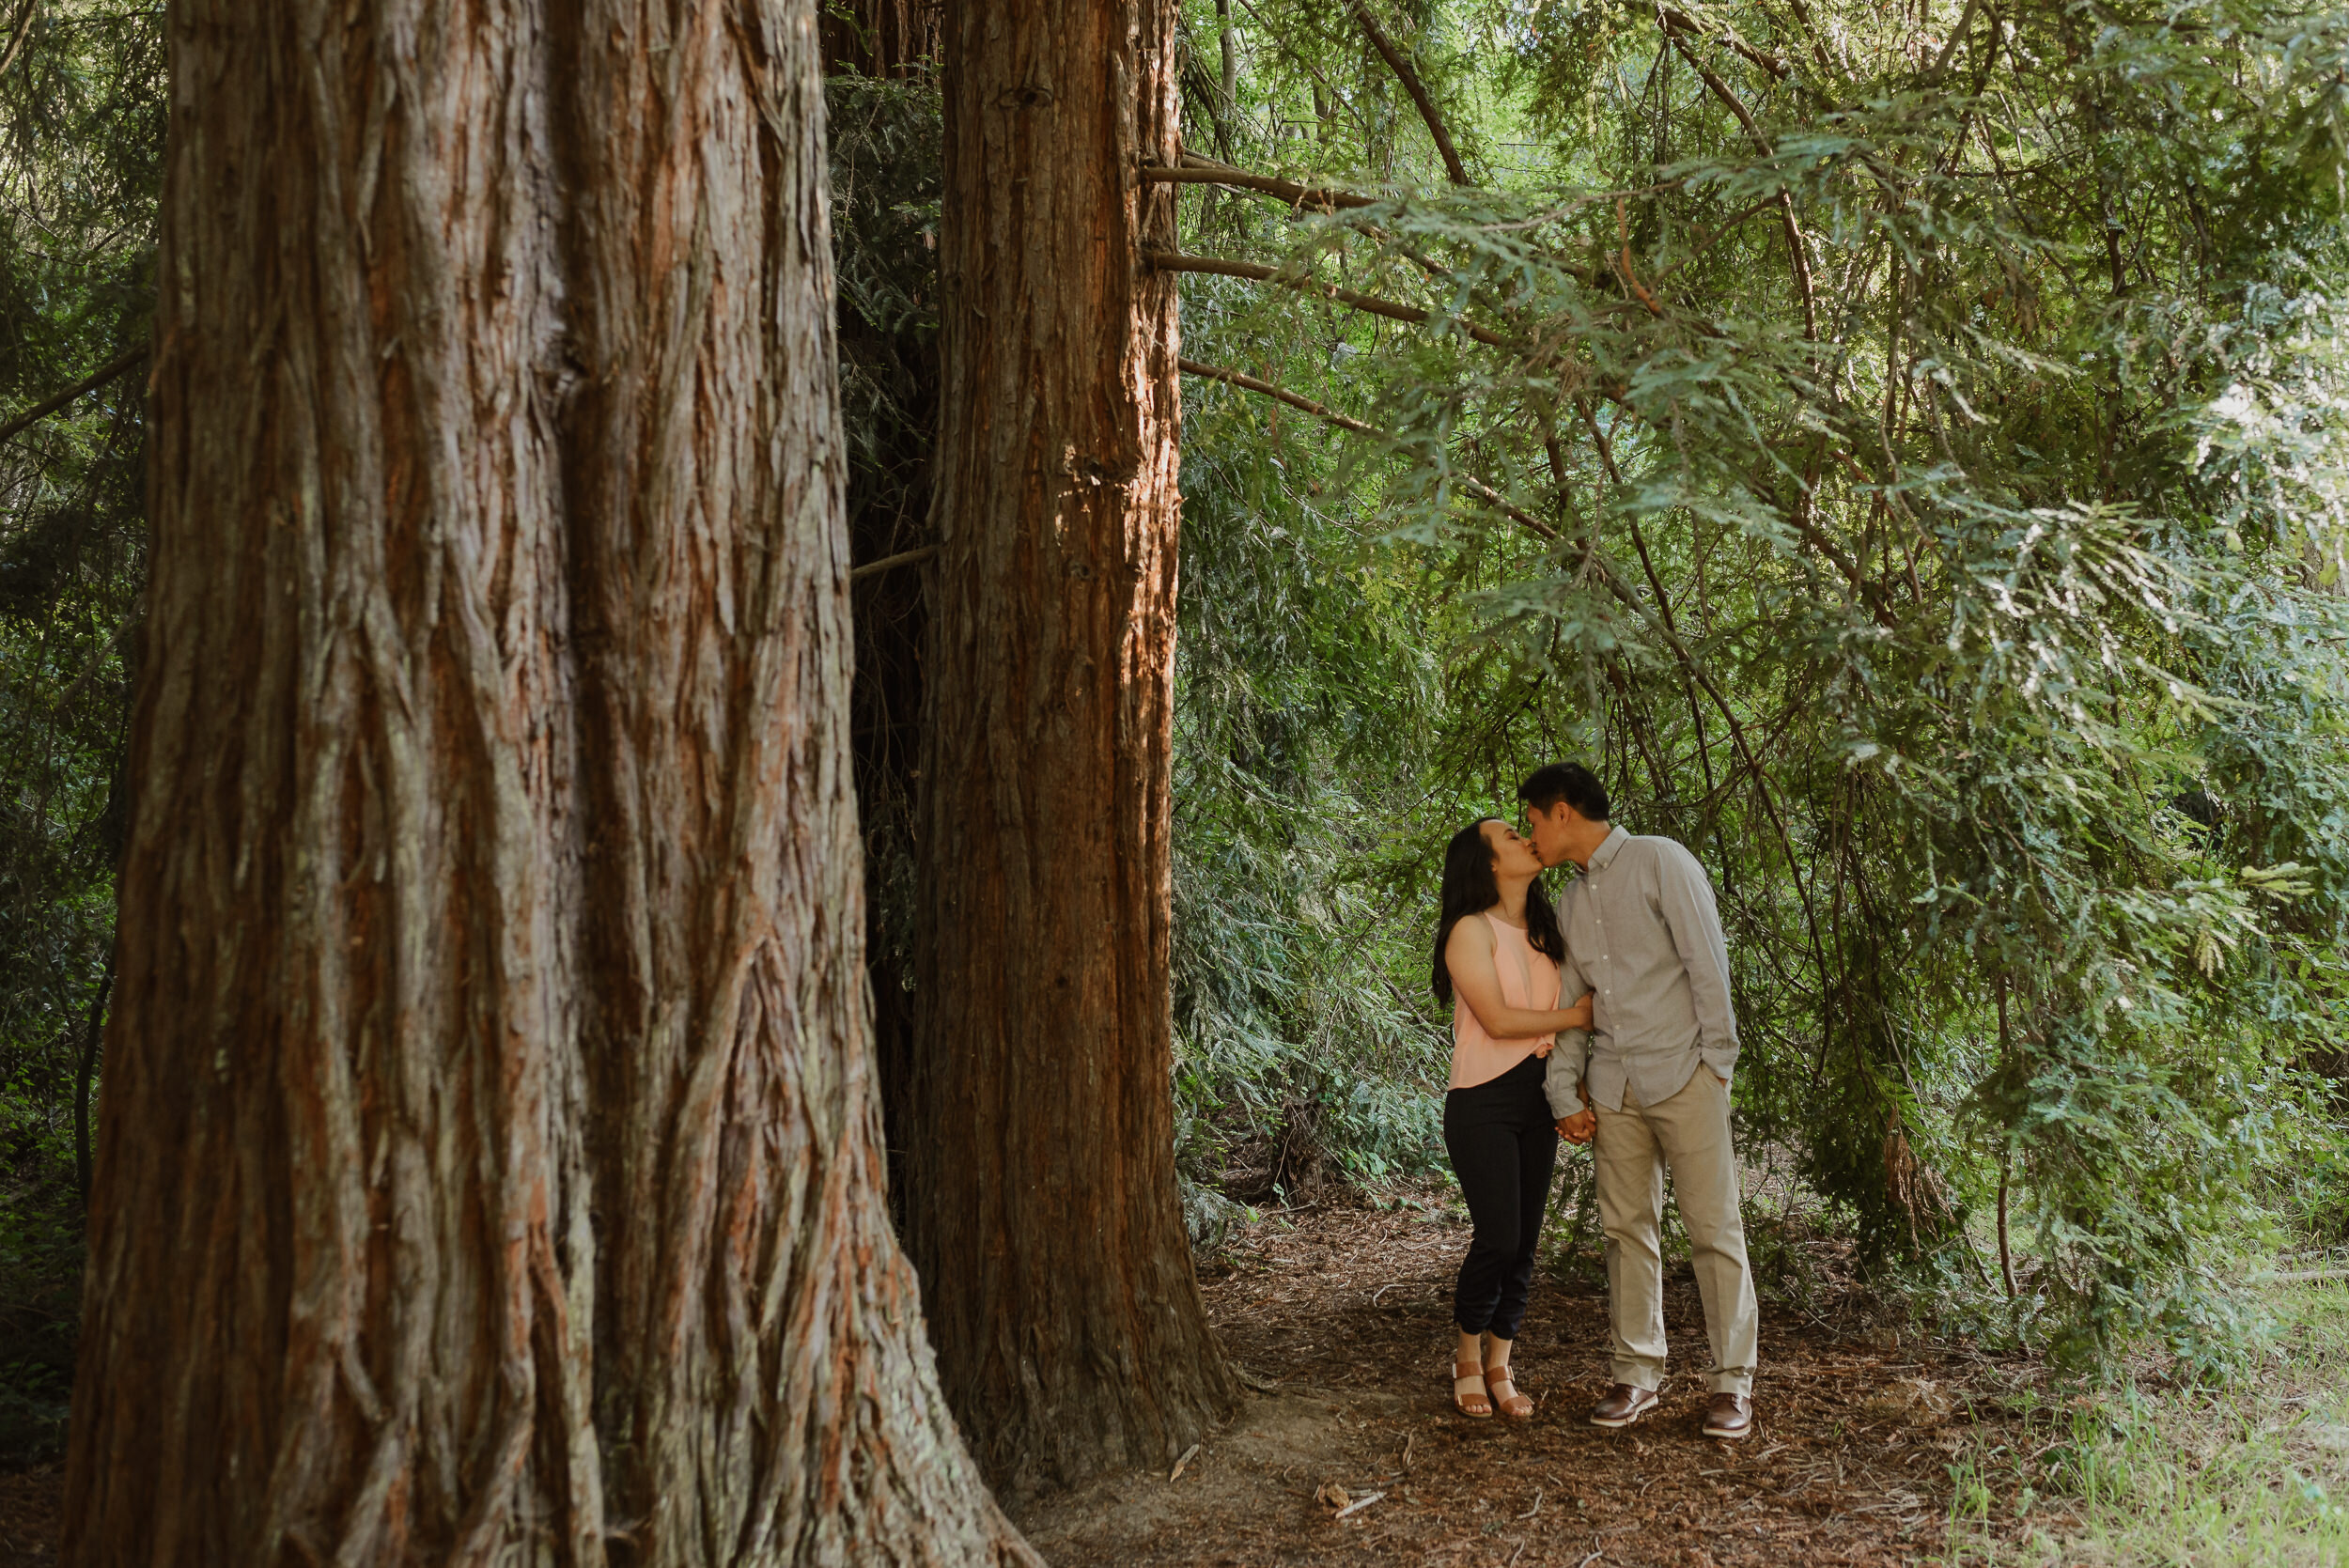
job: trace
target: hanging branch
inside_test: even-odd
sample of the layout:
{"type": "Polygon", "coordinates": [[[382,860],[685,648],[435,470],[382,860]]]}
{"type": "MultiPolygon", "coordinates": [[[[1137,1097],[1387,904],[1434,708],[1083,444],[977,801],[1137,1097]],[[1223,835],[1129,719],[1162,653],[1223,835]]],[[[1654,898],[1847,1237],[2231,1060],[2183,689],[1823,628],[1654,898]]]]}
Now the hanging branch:
{"type": "Polygon", "coordinates": [[[65,388],[34,405],[0,427],[0,443],[4,443],[24,429],[77,400],[84,396],[107,384],[146,360],[149,351],[149,346],[143,344],[111,361],[83,380],[65,388]]]}
{"type": "MultiPolygon", "coordinates": [[[[1379,297],[1319,284],[1294,272],[1255,263],[1172,252],[1151,251],[1144,254],[1150,264],[1164,271],[1201,272],[1273,283],[1369,313],[1407,322],[1428,323],[1439,319],[1433,312],[1379,297]]],[[[1488,328],[1454,318],[1454,322],[1473,340],[1506,349],[1518,345],[1488,328]]]]}
{"type": "Polygon", "coordinates": [[[1354,15],[1368,39],[1387,63],[1416,105],[1444,162],[1450,179],[1456,186],[1470,186],[1471,182],[1440,115],[1413,68],[1377,25],[1362,0],[1355,0],[1354,15]]]}
{"type": "Polygon", "coordinates": [[[1271,397],[1339,427],[1358,434],[1376,435],[1379,433],[1375,427],[1271,383],[1240,372],[1208,365],[1186,358],[1178,360],[1178,367],[1184,373],[1218,381],[1271,397]]]}
{"type": "MultiPolygon", "coordinates": [[[[1659,24],[1673,48],[1682,55],[1710,89],[1731,111],[1766,157],[1774,155],[1774,147],[1760,129],[1753,116],[1728,84],[1707,67],[1688,45],[1679,32],[1663,20],[1659,8],[1659,24]]],[[[1806,339],[1816,341],[1818,334],[1815,293],[1807,253],[1790,191],[1782,189],[1777,194],[1784,230],[1804,313],[1806,339]]]]}
{"type": "MultiPolygon", "coordinates": [[[[1734,747],[1761,795],[1764,810],[1778,833],[1804,912],[1812,955],[1824,982],[1826,964],[1812,892],[1802,877],[1786,820],[1739,717],[1716,682],[1673,629],[1646,605],[1586,536],[1567,540],[1557,529],[1507,500],[1496,488],[1470,474],[1454,473],[1457,485],[1546,542],[1570,544],[1609,592],[1663,642],[1724,718],[1734,747]]],[[[1263,380],[1237,372],[1185,359],[1177,362],[1183,371],[1265,395],[1355,433],[1380,434],[1374,427],[1263,380]]],[[[1623,482],[1605,441],[1586,407],[1583,413],[1600,445],[1602,459],[1618,486],[1623,482]]]]}

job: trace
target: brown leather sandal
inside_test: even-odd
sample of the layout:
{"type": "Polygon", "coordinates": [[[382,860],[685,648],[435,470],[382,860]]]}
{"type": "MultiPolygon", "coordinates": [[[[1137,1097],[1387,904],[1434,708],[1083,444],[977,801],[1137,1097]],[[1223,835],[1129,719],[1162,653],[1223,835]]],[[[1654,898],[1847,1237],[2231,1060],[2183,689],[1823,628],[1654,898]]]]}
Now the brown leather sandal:
{"type": "Polygon", "coordinates": [[[1455,1409],[1462,1415],[1476,1419],[1489,1419],[1493,1414],[1493,1408],[1485,1394],[1462,1391],[1457,1385],[1462,1381],[1483,1378],[1483,1369],[1479,1362],[1455,1360],[1453,1367],[1455,1382],[1454,1400],[1455,1409]]]}
{"type": "Polygon", "coordinates": [[[1484,1380],[1501,1415],[1511,1421],[1523,1422],[1530,1421],[1534,1411],[1534,1400],[1517,1390],[1512,1380],[1511,1370],[1506,1364],[1499,1366],[1488,1366],[1483,1369],[1484,1380]]]}

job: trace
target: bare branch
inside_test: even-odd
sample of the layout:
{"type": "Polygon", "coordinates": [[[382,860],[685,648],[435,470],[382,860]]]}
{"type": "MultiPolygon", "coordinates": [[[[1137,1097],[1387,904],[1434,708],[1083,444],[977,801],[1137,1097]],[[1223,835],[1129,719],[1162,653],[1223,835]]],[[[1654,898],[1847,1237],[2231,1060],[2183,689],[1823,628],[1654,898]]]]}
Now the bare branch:
{"type": "Polygon", "coordinates": [[[149,346],[143,344],[111,361],[87,377],[48,396],[0,426],[0,443],[4,443],[24,429],[72,403],[84,396],[105,385],[146,360],[149,352],[149,346]]]}
{"type": "Polygon", "coordinates": [[[1451,182],[1466,187],[1471,183],[1440,115],[1415,70],[1372,18],[1363,0],[1355,0],[1353,10],[1359,24],[1414,101],[1444,162],[1451,182]]]}
{"type": "Polygon", "coordinates": [[[1967,0],[1958,20],[1936,59],[1929,74],[1931,79],[1937,82],[1944,76],[1975,14],[1979,0],[1967,0]]]}
{"type": "MultiPolygon", "coordinates": [[[[1403,321],[1425,323],[1437,320],[1434,313],[1386,299],[1321,284],[1296,272],[1256,263],[1153,250],[1144,254],[1150,264],[1165,271],[1202,272],[1274,283],[1370,313],[1403,321]]],[[[1487,328],[1453,318],[1461,330],[1476,341],[1503,349],[1518,347],[1512,340],[1487,328]]]]}
{"type": "Polygon", "coordinates": [[[1329,210],[1374,206],[1374,199],[1347,192],[1308,186],[1275,177],[1260,175],[1194,158],[1182,166],[1144,165],[1140,173],[1145,181],[1221,185],[1272,195],[1294,206],[1329,210]]]}
{"type": "Polygon", "coordinates": [[[853,567],[848,575],[848,581],[853,583],[877,576],[893,568],[926,560],[938,553],[939,546],[932,544],[895,553],[853,567]]]}
{"type": "Polygon", "coordinates": [[[1239,372],[1187,359],[1178,359],[1178,367],[1184,373],[1218,381],[1274,398],[1344,429],[1356,433],[1375,435],[1378,433],[1374,427],[1338,412],[1323,405],[1264,380],[1239,372]]]}
{"type": "Polygon", "coordinates": [[[34,18],[39,0],[24,0],[18,9],[13,24],[11,36],[4,53],[0,53],[0,75],[4,75],[12,65],[29,39],[34,18]]]}

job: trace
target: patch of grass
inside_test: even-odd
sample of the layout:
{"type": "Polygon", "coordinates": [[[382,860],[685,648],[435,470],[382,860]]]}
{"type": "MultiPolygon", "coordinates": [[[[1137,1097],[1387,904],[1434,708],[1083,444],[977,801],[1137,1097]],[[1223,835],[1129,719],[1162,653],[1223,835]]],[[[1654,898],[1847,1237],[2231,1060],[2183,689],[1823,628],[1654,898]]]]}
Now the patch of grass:
{"type": "Polygon", "coordinates": [[[1955,1464],[1947,1563],[1973,1568],[2055,1568],[2056,1564],[2173,1565],[2177,1568],[2271,1568],[2349,1563],[2349,1281],[2274,1285],[2267,1294],[2280,1331],[2255,1368],[2220,1389],[2164,1387],[2150,1375],[2113,1389],[2027,1404],[2021,1423],[1962,1455],[1955,1464]]]}

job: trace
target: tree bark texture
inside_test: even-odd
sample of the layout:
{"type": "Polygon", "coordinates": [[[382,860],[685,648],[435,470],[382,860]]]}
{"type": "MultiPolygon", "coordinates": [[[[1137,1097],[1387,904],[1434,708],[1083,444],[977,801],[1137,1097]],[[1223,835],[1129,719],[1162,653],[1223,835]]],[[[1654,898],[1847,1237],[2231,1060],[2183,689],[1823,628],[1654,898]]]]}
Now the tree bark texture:
{"type": "Polygon", "coordinates": [[[577,7],[188,0],[171,10],[173,94],[153,397],[151,584],[68,1483],[66,1561],[82,1564],[980,1562],[1029,1556],[989,1501],[939,1396],[912,1277],[889,1232],[861,963],[861,872],[844,735],[849,652],[816,16],[806,0],[592,0],[577,7]]]}
{"type": "Polygon", "coordinates": [[[989,1475],[1017,1484],[1068,1483],[1114,1466],[1166,1464],[1231,1407],[1237,1392],[1204,1318],[1172,1170],[1170,955],[1170,723],[1177,530],[1178,338],[1174,285],[1143,258],[1173,235],[1173,194],[1138,172],[1178,157],[1172,0],[1017,5],[988,0],[952,9],[947,20],[941,254],[943,374],[918,851],[926,907],[917,940],[921,1048],[903,1207],[949,1398],[989,1475]]]}

